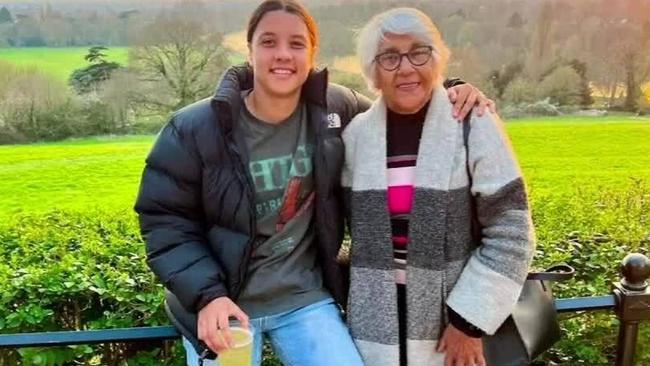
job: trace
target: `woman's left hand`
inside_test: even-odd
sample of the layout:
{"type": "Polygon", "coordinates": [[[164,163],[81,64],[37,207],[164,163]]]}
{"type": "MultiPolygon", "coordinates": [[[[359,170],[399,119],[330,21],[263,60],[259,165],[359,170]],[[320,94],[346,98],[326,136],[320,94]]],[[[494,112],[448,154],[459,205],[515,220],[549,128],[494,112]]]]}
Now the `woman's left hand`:
{"type": "Polygon", "coordinates": [[[492,113],[496,113],[496,107],[494,101],[488,98],[478,89],[471,84],[467,83],[451,87],[447,90],[450,100],[454,104],[453,113],[453,117],[462,122],[471,111],[474,106],[478,106],[478,115],[482,116],[488,108],[492,113]]]}
{"type": "Polygon", "coordinates": [[[449,324],[445,330],[438,344],[437,352],[446,352],[445,357],[445,366],[486,366],[485,360],[483,354],[483,347],[481,338],[474,338],[468,336],[450,324],[449,324]]]}

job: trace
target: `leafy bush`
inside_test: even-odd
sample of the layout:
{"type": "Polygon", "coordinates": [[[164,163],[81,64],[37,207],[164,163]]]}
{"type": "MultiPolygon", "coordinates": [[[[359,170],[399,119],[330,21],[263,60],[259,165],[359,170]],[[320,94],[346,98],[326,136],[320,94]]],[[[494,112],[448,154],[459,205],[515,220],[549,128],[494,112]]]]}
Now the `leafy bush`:
{"type": "Polygon", "coordinates": [[[503,93],[502,100],[507,105],[518,105],[522,104],[531,103],[535,101],[537,97],[536,95],[537,85],[529,80],[519,77],[508,84],[503,93]]]}
{"type": "MultiPolygon", "coordinates": [[[[43,331],[100,329],[122,327],[168,325],[162,306],[162,289],[144,262],[144,246],[139,236],[136,222],[132,214],[92,212],[84,214],[55,212],[42,216],[23,216],[0,226],[0,256],[5,259],[0,265],[0,333],[13,333],[43,331]]],[[[42,365],[68,365],[77,362],[92,365],[117,365],[129,359],[129,364],[150,365],[182,365],[182,346],[152,342],[147,344],[86,345],[54,348],[35,348],[16,351],[0,351],[0,358],[5,364],[42,365]]]]}
{"type": "Polygon", "coordinates": [[[524,110],[528,115],[539,116],[556,116],[560,114],[558,108],[555,104],[551,103],[549,99],[544,99],[546,100],[541,100],[524,106],[524,110]]]}
{"type": "MultiPolygon", "coordinates": [[[[0,266],[0,333],[15,333],[72,330],[80,330],[169,325],[163,309],[163,289],[145,263],[144,245],[140,237],[135,215],[129,212],[108,213],[97,211],[82,213],[54,211],[44,215],[25,215],[0,224],[0,256],[6,259],[0,266]]],[[[53,366],[80,364],[89,365],[108,365],[150,366],[159,365],[178,366],[185,365],[185,355],[181,342],[141,342],[126,344],[89,345],[42,348],[24,348],[17,351],[0,350],[0,365],[53,366]]],[[[262,365],[276,366],[280,363],[266,344],[262,365]]]]}
{"type": "Polygon", "coordinates": [[[33,68],[27,67],[18,67],[6,62],[0,62],[1,73],[0,74],[0,124],[3,128],[0,132],[0,141],[13,140],[21,141],[30,139],[32,135],[43,131],[43,124],[49,122],[41,120],[45,113],[54,110],[61,112],[65,109],[70,97],[64,84],[33,68]]]}
{"type": "Polygon", "coordinates": [[[60,140],[68,138],[107,134],[144,133],[154,133],[160,130],[164,119],[160,115],[143,117],[136,115],[137,106],[133,102],[132,94],[141,89],[133,75],[123,70],[113,72],[111,79],[102,81],[101,85],[94,82],[94,93],[89,93],[82,96],[73,96],[68,87],[57,79],[34,68],[17,66],[0,60],[0,127],[0,144],[10,144],[31,142],[60,140]]]}
{"type": "Polygon", "coordinates": [[[17,143],[47,140],[59,140],[67,138],[101,134],[112,134],[129,132],[130,125],[126,124],[125,107],[121,106],[114,98],[106,98],[109,103],[91,97],[85,98],[74,98],[62,82],[33,68],[23,68],[0,62],[3,72],[0,76],[0,143],[17,143]]]}
{"type": "MultiPolygon", "coordinates": [[[[169,324],[162,309],[162,287],[156,281],[145,263],[144,246],[138,233],[137,221],[132,213],[91,211],[83,213],[53,211],[47,214],[25,215],[0,223],[0,256],[5,259],[0,265],[0,333],[11,333],[73,329],[98,329],[169,324]]],[[[534,222],[536,227],[538,243],[534,266],[541,269],[558,262],[567,262],[576,268],[578,274],[572,281],[554,285],[557,297],[593,296],[611,293],[611,283],[618,280],[617,264],[629,252],[639,251],[648,254],[650,246],[650,188],[641,180],[632,180],[626,188],[578,187],[562,194],[531,192],[534,222]]],[[[0,350],[0,364],[5,365],[182,365],[184,361],[183,348],[178,342],[170,343],[153,342],[148,344],[84,345],[67,347],[22,349],[18,351],[0,350]]],[[[585,314],[568,314],[562,316],[563,339],[540,361],[547,364],[604,366],[612,363],[615,352],[618,323],[611,311],[585,314]]],[[[641,365],[650,362],[650,331],[643,326],[639,338],[637,360],[641,365]]],[[[280,365],[266,344],[263,365],[268,366],[280,365]]]]}
{"type": "MultiPolygon", "coordinates": [[[[616,190],[599,187],[581,187],[573,192],[567,192],[563,199],[538,196],[533,203],[533,219],[537,230],[538,244],[535,264],[536,268],[545,268],[555,263],[565,262],[576,268],[576,275],[570,282],[554,284],[555,295],[563,298],[602,295],[610,293],[612,283],[619,280],[618,265],[623,257],[630,252],[641,252],[650,256],[650,188],[641,181],[632,181],[626,190],[616,190]]],[[[562,316],[563,338],[544,359],[563,365],[578,365],[603,366],[613,364],[616,351],[616,335],[618,331],[618,321],[612,312],[596,312],[584,314],[571,313],[562,316]]],[[[637,363],[644,366],[650,360],[650,333],[647,329],[639,335],[637,350],[637,363]]]]}
{"type": "Polygon", "coordinates": [[[551,103],[549,99],[545,99],[532,103],[528,103],[513,105],[506,105],[501,112],[502,116],[506,118],[519,118],[531,116],[556,116],[560,115],[559,107],[551,103]]]}
{"type": "Polygon", "coordinates": [[[562,66],[557,68],[549,74],[543,78],[539,86],[539,98],[549,98],[552,103],[562,105],[576,105],[580,104],[582,100],[581,79],[577,72],[570,66],[562,66]]]}

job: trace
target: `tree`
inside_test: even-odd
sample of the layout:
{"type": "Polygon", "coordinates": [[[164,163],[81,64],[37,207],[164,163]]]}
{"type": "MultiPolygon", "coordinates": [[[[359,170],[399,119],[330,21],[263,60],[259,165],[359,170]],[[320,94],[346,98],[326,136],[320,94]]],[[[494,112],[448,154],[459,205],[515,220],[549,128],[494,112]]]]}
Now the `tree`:
{"type": "Polygon", "coordinates": [[[647,86],[641,95],[639,99],[639,105],[640,113],[647,114],[645,115],[650,114],[650,86],[647,86]]]}
{"type": "Polygon", "coordinates": [[[491,83],[496,91],[497,95],[494,97],[500,98],[503,96],[504,92],[510,83],[523,72],[523,64],[516,61],[511,63],[500,70],[496,70],[492,72],[489,76],[491,83]]]}
{"type": "Polygon", "coordinates": [[[524,26],[526,23],[525,21],[519,12],[515,11],[508,20],[507,27],[511,28],[518,29],[524,26]]]}
{"type": "Polygon", "coordinates": [[[209,95],[218,77],[228,65],[227,52],[222,45],[222,36],[207,29],[207,22],[197,21],[191,18],[172,16],[160,16],[152,23],[143,29],[131,54],[131,63],[138,72],[140,80],[148,86],[148,91],[137,98],[142,105],[150,109],[166,113],[209,95]]]}
{"type": "Polygon", "coordinates": [[[13,46],[20,47],[37,47],[46,46],[44,35],[39,23],[34,18],[26,17],[21,19],[11,26],[11,32],[9,37],[9,42],[13,44],[13,46]]]}
{"type": "Polygon", "coordinates": [[[102,63],[106,62],[106,59],[107,55],[102,51],[107,51],[108,49],[106,47],[102,46],[96,46],[90,48],[87,55],[84,56],[84,58],[87,62],[94,63],[102,63]]]}
{"type": "MultiPolygon", "coordinates": [[[[584,107],[591,105],[594,101],[591,95],[592,92],[587,75],[587,64],[577,59],[575,59],[568,61],[560,59],[555,62],[541,75],[540,80],[544,80],[548,76],[554,73],[559,68],[566,66],[570,67],[579,77],[579,81],[576,86],[571,88],[572,90],[576,90],[579,97],[579,101],[578,104],[584,107]]],[[[573,79],[573,75],[567,72],[564,73],[573,79]]]]}
{"type": "Polygon", "coordinates": [[[555,8],[555,4],[549,1],[540,3],[541,8],[534,29],[527,67],[532,77],[538,77],[543,69],[544,69],[553,55],[552,44],[552,38],[554,30],[554,21],[556,13],[555,8]]]}
{"type": "Polygon", "coordinates": [[[598,23],[589,30],[589,36],[584,43],[587,52],[592,56],[589,69],[594,71],[592,77],[606,87],[610,94],[609,105],[617,104],[616,97],[623,97],[619,104],[627,110],[634,111],[638,109],[638,104],[641,87],[650,77],[650,55],[647,51],[650,46],[650,4],[646,1],[635,0],[623,1],[613,1],[602,0],[596,8],[600,10],[598,23]]]}
{"type": "Polygon", "coordinates": [[[516,105],[534,102],[537,98],[536,91],[537,93],[537,84],[521,77],[517,77],[510,83],[509,83],[504,92],[502,98],[505,105],[516,105]]]}
{"type": "Polygon", "coordinates": [[[578,75],[580,78],[580,84],[579,88],[580,92],[580,105],[584,107],[592,105],[595,102],[592,96],[592,92],[587,74],[587,65],[586,63],[576,59],[574,59],[568,63],[578,75]]]}
{"type": "Polygon", "coordinates": [[[63,136],[67,137],[74,128],[70,127],[75,122],[73,118],[58,119],[55,112],[66,110],[70,100],[69,92],[65,84],[50,76],[34,67],[17,66],[10,63],[0,62],[0,115],[0,140],[4,143],[10,143],[63,136]]]}
{"type": "Polygon", "coordinates": [[[638,108],[638,104],[642,91],[642,84],[647,79],[650,74],[650,58],[647,53],[650,45],[650,20],[641,25],[637,24],[633,29],[629,30],[624,48],[623,61],[626,77],[625,83],[626,89],[626,97],[624,105],[627,110],[635,112],[638,108]]]}
{"type": "Polygon", "coordinates": [[[114,72],[122,67],[119,63],[106,61],[107,54],[103,53],[109,49],[101,45],[90,48],[87,55],[83,58],[91,64],[91,65],[74,71],[71,75],[68,83],[74,88],[77,93],[82,94],[97,90],[100,84],[109,79],[114,72]]]}
{"type": "Polygon", "coordinates": [[[12,23],[13,22],[13,18],[11,14],[7,8],[3,6],[0,10],[0,24],[8,23],[12,23]]]}
{"type": "Polygon", "coordinates": [[[448,16],[457,16],[461,18],[462,19],[466,19],[467,17],[467,16],[465,12],[462,8],[460,8],[453,13],[448,16]]]}

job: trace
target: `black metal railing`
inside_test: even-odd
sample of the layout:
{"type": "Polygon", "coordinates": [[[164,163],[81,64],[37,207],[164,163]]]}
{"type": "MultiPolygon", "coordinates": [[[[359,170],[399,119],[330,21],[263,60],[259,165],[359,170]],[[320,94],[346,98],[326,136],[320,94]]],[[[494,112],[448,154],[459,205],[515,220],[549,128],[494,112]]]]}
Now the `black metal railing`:
{"type": "MultiPolygon", "coordinates": [[[[622,277],[621,281],[614,284],[612,294],[603,296],[560,299],[556,299],[555,303],[557,311],[561,313],[584,311],[613,310],[619,319],[620,323],[616,360],[615,366],[633,366],[637,342],[638,329],[641,322],[650,320],[650,290],[647,281],[650,276],[650,259],[641,254],[635,253],[626,256],[622,262],[621,269],[622,277]]],[[[99,330],[6,334],[0,335],[0,348],[45,347],[84,344],[115,343],[179,339],[180,335],[172,326],[160,326],[99,330]]]]}

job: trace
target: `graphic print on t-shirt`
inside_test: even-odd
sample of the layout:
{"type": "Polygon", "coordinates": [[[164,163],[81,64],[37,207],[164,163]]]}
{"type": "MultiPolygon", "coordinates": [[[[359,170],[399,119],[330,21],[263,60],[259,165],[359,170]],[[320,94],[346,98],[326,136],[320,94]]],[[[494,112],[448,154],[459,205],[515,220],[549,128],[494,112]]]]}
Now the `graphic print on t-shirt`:
{"type": "MultiPolygon", "coordinates": [[[[313,148],[309,145],[299,145],[294,154],[292,154],[249,162],[249,168],[256,190],[256,215],[260,221],[276,213],[287,204],[292,204],[299,208],[308,194],[307,190],[301,189],[304,179],[312,175],[312,162],[311,157],[313,148]],[[286,195],[285,188],[292,191],[292,195],[286,195]]],[[[293,215],[287,218],[286,213],[283,217],[285,224],[293,215]]],[[[296,209],[292,212],[295,216],[296,209]]]]}

